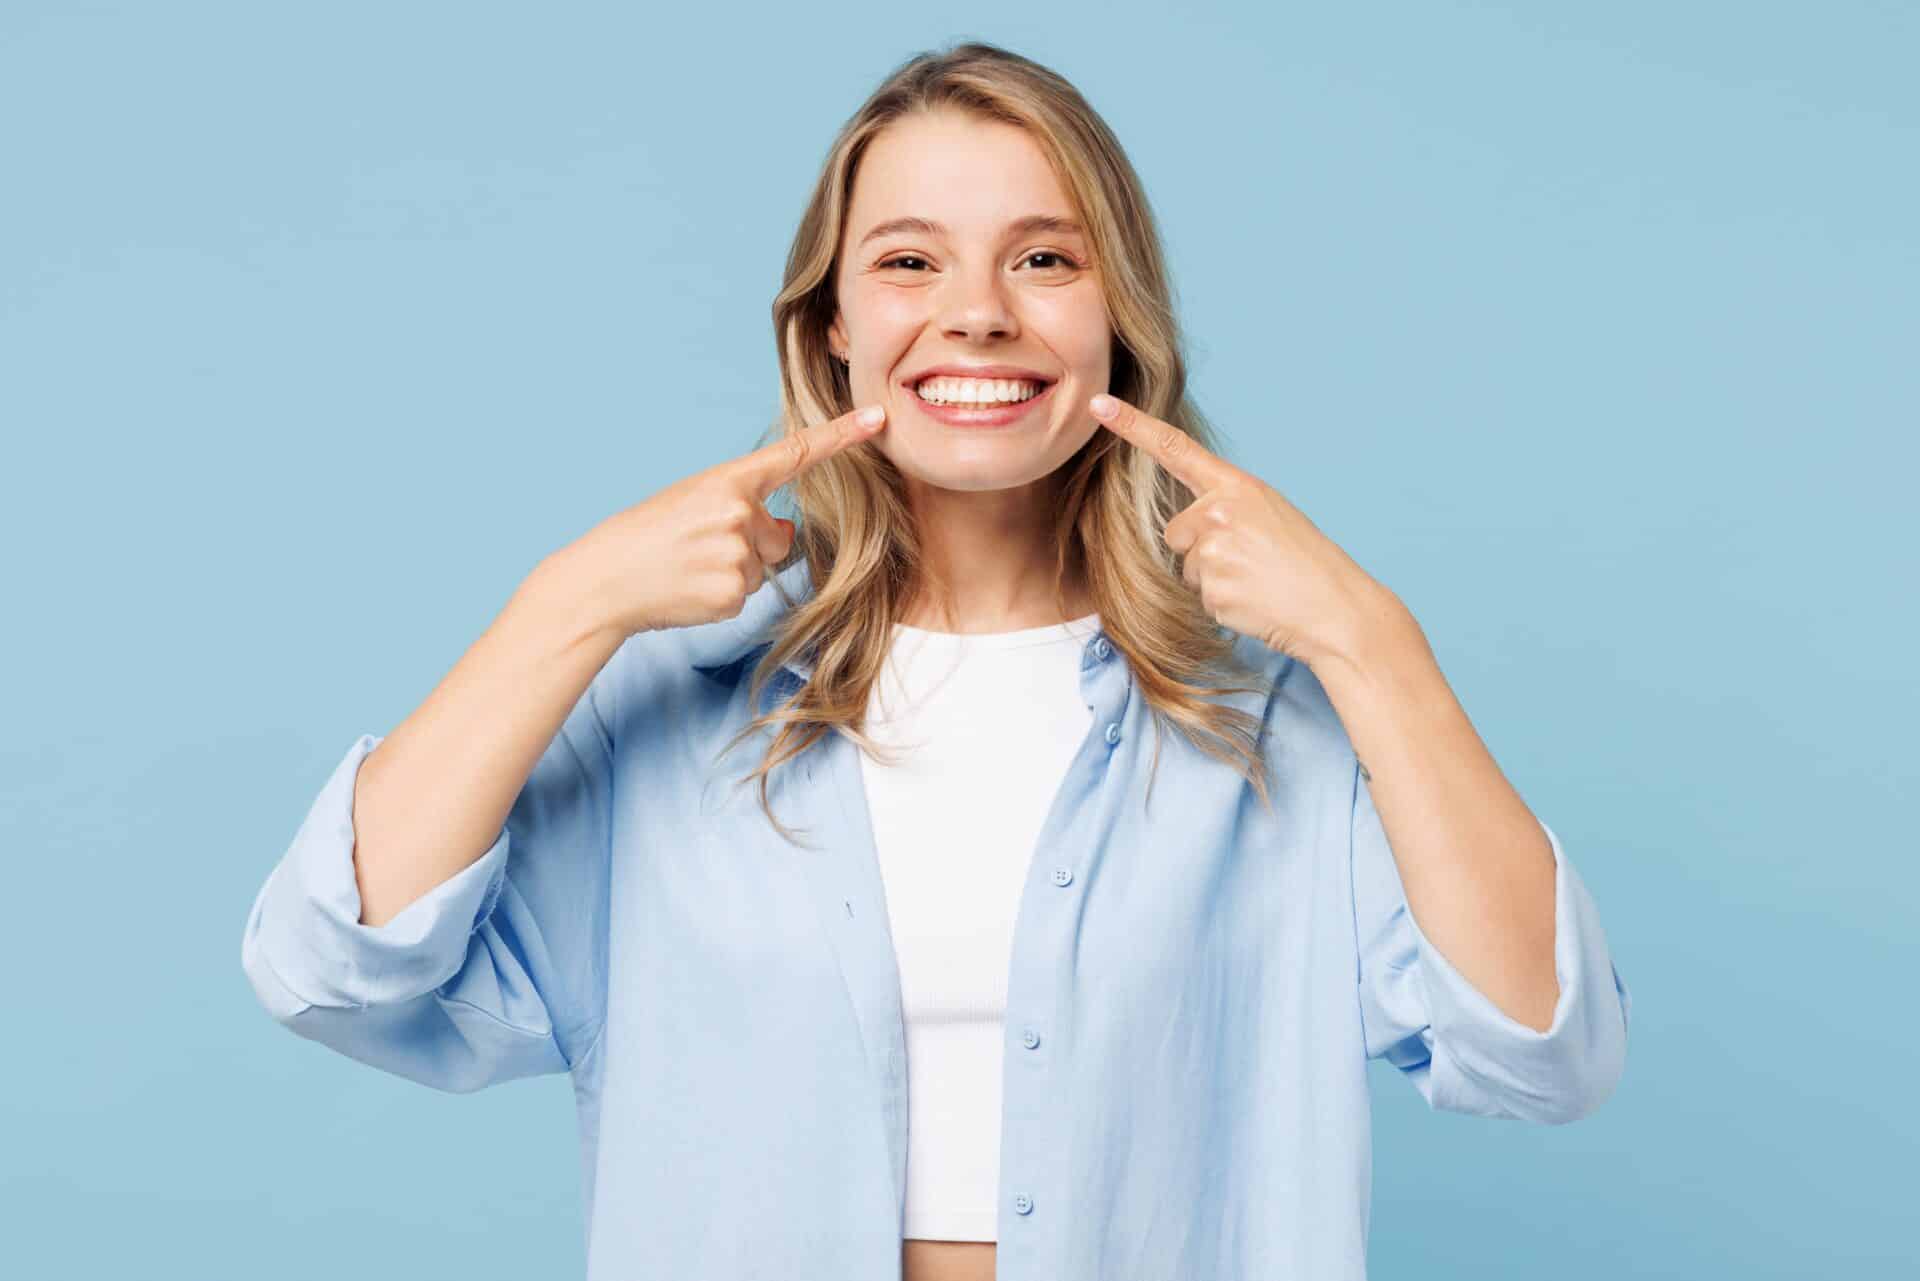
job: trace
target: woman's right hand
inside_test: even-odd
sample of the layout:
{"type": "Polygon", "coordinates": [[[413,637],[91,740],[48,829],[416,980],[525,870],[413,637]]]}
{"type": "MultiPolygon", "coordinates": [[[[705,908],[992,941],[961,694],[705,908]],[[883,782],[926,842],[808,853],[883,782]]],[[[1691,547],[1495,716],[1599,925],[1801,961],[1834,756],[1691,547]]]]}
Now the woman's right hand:
{"type": "Polygon", "coordinates": [[[860,422],[861,411],[852,411],[681,479],[647,499],[604,520],[559,553],[574,591],[585,593],[590,614],[623,639],[640,631],[695,625],[738,615],[750,594],[764,583],[764,570],[787,556],[795,533],[793,521],[772,516],[763,505],[770,494],[814,465],[874,436],[885,424],[885,406],[873,405],[863,411],[874,416],[871,425],[860,422]]]}

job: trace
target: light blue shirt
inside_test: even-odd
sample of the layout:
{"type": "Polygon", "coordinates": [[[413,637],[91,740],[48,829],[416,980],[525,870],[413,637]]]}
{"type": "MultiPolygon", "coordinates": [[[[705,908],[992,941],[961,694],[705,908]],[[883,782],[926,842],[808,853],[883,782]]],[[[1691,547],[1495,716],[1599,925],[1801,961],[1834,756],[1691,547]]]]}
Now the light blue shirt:
{"type": "MultiPolygon", "coordinates": [[[[570,1073],[580,1116],[590,1279],[883,1281],[900,1276],[908,1117],[902,997],[856,746],[836,733],[771,775],[773,811],[818,847],[786,844],[760,814],[756,787],[731,784],[761,758],[768,731],[713,759],[750,716],[747,677],[784,605],[765,585],[733,620],[631,636],[593,681],[537,764],[497,838],[481,858],[377,928],[359,925],[351,808],[356,769],[380,737],[359,736],[331,775],[250,909],[242,965],[262,1005],[294,1032],[362,1062],[438,1089],[464,1092],[539,1073],[570,1073]]],[[[1310,667],[1236,635],[1237,652],[1279,687],[1227,700],[1261,717],[1275,787],[1271,814],[1239,774],[1167,731],[1148,797],[1153,721],[1122,655],[1095,633],[1077,669],[1092,721],[1037,837],[1013,930],[1004,1032],[996,1274],[1001,1281],[1364,1279],[1372,1161],[1366,1060],[1384,1058],[1436,1109],[1557,1124],[1589,1114],[1622,1075],[1630,1004],[1590,896],[1553,834],[1558,1003],[1545,1033],[1515,1022],[1452,968],[1410,915],[1391,850],[1344,728],[1310,667]]],[[[798,662],[768,681],[763,710],[809,677],[798,662]]],[[[781,573],[790,594],[810,590],[805,563],[781,573]]]]}

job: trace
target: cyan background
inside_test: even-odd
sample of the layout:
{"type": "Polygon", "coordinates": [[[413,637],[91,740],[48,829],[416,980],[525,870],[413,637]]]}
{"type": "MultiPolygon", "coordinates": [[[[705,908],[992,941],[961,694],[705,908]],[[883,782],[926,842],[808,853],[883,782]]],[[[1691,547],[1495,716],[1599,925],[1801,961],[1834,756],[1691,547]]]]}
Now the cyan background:
{"type": "Polygon", "coordinates": [[[949,6],[8,4],[0,9],[0,367],[6,583],[7,1082],[0,1094],[0,1236],[14,1277],[576,1277],[585,1262],[571,1093],[560,1077],[449,1097],[379,1074],[280,1031],[254,1003],[238,963],[245,910],[330,768],[359,732],[384,732],[416,707],[540,557],[673,480],[748,448],[776,403],[769,305],[800,206],[834,130],[887,71],[918,50],[981,37],[1039,58],[1077,82],[1126,143],[1164,223],[1201,404],[1228,432],[1228,455],[1277,486],[1415,609],[1482,736],[1579,863],[1637,1003],[1627,1079],[1598,1115],[1559,1129],[1431,1113],[1392,1069],[1377,1064],[1372,1270],[1379,1279],[1889,1276],[1916,1256],[1907,1211],[1920,1128],[1902,1073],[1920,1060],[1914,992],[1915,443],[1920,386],[1920,10],[1903,3],[1525,3],[1203,6],[989,3],[949,6]]]}

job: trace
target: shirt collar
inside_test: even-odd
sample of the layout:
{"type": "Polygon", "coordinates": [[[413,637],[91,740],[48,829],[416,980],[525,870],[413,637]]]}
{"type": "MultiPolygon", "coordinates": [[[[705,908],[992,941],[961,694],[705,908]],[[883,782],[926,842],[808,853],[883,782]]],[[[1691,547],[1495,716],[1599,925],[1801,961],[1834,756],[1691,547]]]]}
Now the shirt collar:
{"type": "MultiPolygon", "coordinates": [[[[721,684],[733,685],[757,662],[762,651],[771,646],[773,630],[790,610],[773,584],[765,584],[750,596],[738,616],[687,629],[686,640],[693,669],[721,684]]],[[[775,580],[797,606],[812,595],[810,565],[804,558],[775,574],[775,580]]],[[[813,664],[809,656],[802,654],[783,664],[783,669],[804,681],[811,679],[813,664]]],[[[1107,643],[1097,636],[1089,641],[1083,656],[1083,666],[1096,662],[1104,652],[1096,648],[1107,643]]]]}
{"type": "MultiPolygon", "coordinates": [[[[780,589],[768,583],[751,594],[738,616],[688,629],[686,640],[693,669],[722,684],[733,684],[758,660],[760,652],[772,644],[772,632],[790,609],[779,593],[781,588],[797,604],[811,596],[812,587],[809,563],[803,558],[774,575],[780,589]]],[[[803,680],[811,678],[812,661],[803,655],[782,665],[803,680]]]]}

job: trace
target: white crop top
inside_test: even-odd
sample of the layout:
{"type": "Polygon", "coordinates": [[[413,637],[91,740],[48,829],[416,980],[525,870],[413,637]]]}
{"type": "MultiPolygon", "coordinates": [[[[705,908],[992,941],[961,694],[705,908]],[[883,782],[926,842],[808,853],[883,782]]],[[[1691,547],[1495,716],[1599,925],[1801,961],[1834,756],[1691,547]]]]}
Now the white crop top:
{"type": "Polygon", "coordinates": [[[905,750],[894,768],[860,755],[902,989],[908,1063],[908,1159],[904,1233],[905,1238],[996,1241],[1005,1000],[1014,920],[1042,822],[1092,718],[1079,687],[1084,644],[1100,627],[1097,613],[1073,621],[1004,633],[954,635],[896,624],[893,648],[869,699],[866,730],[878,742],[905,750]]]}

